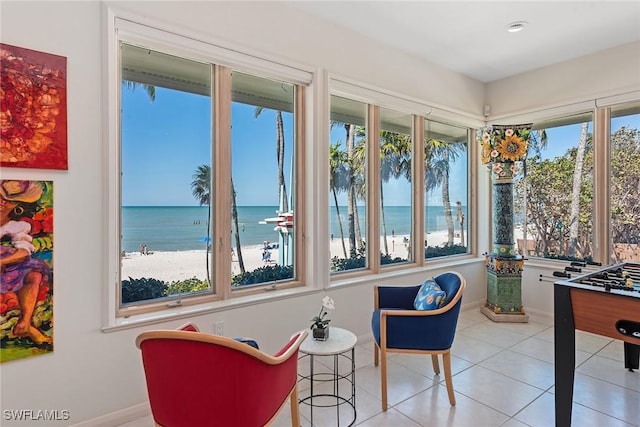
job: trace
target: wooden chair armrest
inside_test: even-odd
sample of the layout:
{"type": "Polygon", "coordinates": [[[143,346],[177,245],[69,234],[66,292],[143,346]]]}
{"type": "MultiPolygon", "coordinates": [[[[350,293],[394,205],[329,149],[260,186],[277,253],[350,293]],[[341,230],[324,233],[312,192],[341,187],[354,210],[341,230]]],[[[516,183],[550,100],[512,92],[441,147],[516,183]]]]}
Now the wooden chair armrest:
{"type": "Polygon", "coordinates": [[[150,339],[177,339],[194,341],[219,345],[239,351],[270,365],[277,365],[284,362],[295,353],[308,334],[306,330],[299,332],[295,340],[286,344],[289,346],[284,352],[280,351],[277,356],[273,356],[246,344],[227,337],[197,332],[169,330],[156,330],[141,333],[137,338],[135,343],[139,349],[143,341],[150,339]]]}

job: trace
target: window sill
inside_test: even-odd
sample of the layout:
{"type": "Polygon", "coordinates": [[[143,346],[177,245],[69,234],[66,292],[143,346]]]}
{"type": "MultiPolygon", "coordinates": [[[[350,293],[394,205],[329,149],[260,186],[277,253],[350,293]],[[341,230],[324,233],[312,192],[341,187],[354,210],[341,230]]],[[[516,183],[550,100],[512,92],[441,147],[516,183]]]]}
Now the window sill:
{"type": "Polygon", "coordinates": [[[324,291],[321,289],[313,289],[306,287],[299,287],[295,288],[278,290],[270,290],[258,295],[254,294],[225,300],[210,302],[189,306],[178,306],[169,308],[159,311],[116,318],[114,322],[104,326],[101,328],[102,332],[107,333],[176,320],[227,310],[240,308],[253,305],[316,293],[324,291]]]}
{"type": "Polygon", "coordinates": [[[387,270],[383,269],[379,274],[375,274],[368,272],[363,272],[363,274],[355,275],[346,273],[344,277],[334,277],[329,286],[331,288],[369,283],[373,281],[378,282],[382,279],[397,278],[414,275],[418,273],[422,274],[434,271],[441,271],[444,269],[454,269],[459,266],[474,263],[485,263],[485,256],[462,255],[461,256],[441,258],[430,258],[425,265],[405,268],[395,268],[387,270]]]}

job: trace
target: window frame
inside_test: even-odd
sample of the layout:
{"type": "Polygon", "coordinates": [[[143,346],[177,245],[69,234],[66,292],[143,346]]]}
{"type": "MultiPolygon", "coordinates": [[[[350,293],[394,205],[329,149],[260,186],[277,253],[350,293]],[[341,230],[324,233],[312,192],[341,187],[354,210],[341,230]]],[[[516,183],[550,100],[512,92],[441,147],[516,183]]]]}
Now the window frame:
{"type": "MultiPolygon", "coordinates": [[[[424,235],[424,138],[425,120],[432,120],[440,123],[467,129],[467,199],[469,220],[467,224],[468,235],[467,252],[448,256],[425,259],[425,249],[420,245],[412,247],[413,261],[404,263],[381,265],[379,255],[372,256],[380,253],[380,216],[377,212],[380,206],[380,190],[378,185],[368,185],[367,198],[367,241],[372,243],[367,245],[367,268],[330,273],[327,261],[327,269],[330,287],[368,279],[373,275],[383,274],[400,274],[440,263],[472,258],[477,256],[477,182],[473,182],[472,178],[477,176],[477,147],[471,142],[475,140],[475,129],[482,127],[485,123],[440,109],[402,95],[353,81],[343,76],[334,75],[329,78],[329,96],[336,96],[364,103],[367,107],[366,129],[367,133],[367,182],[377,184],[380,180],[380,151],[379,147],[380,123],[380,108],[390,109],[412,115],[412,181],[412,232],[414,236],[424,235]]],[[[330,142],[328,135],[326,144],[327,160],[330,142]]],[[[328,218],[326,223],[327,237],[330,229],[328,218]]],[[[328,175],[329,166],[327,161],[325,169],[328,175]]],[[[330,190],[327,179],[327,196],[330,190]]]]}
{"type": "MultiPolygon", "coordinates": [[[[594,147],[593,210],[592,256],[595,261],[600,262],[604,265],[611,263],[610,199],[610,163],[611,109],[637,105],[640,100],[636,94],[631,93],[626,95],[608,97],[579,102],[560,107],[550,108],[533,112],[520,114],[516,116],[500,117],[500,121],[504,122],[523,123],[532,122],[536,128],[541,123],[559,121],[567,117],[583,114],[590,114],[593,125],[593,130],[592,134],[594,147]]],[[[528,262],[533,265],[552,266],[566,261],[549,258],[527,256],[528,262]]]]}
{"type": "MultiPolygon", "coordinates": [[[[473,172],[476,164],[476,154],[479,150],[475,143],[475,129],[469,127],[440,120],[436,120],[430,117],[426,117],[421,120],[421,148],[422,156],[421,168],[422,178],[422,194],[421,206],[428,208],[430,205],[426,205],[425,172],[424,167],[426,163],[425,152],[427,141],[427,122],[434,123],[443,126],[453,127],[461,129],[466,129],[466,165],[467,174],[466,179],[466,204],[467,208],[466,227],[466,248],[465,252],[448,255],[436,256],[427,258],[426,250],[427,248],[422,245],[421,257],[425,259],[425,264],[433,264],[443,259],[448,260],[477,253],[476,250],[477,233],[475,228],[477,223],[477,207],[475,203],[477,191],[477,180],[472,180],[472,177],[478,177],[477,173],[473,172]]],[[[427,230],[425,213],[423,210],[421,223],[422,229],[419,235],[423,236],[427,230]]]]}
{"type": "Polygon", "coordinates": [[[230,229],[231,219],[230,209],[231,203],[230,117],[231,111],[231,69],[265,78],[286,81],[295,86],[294,115],[294,132],[295,148],[293,170],[295,184],[290,191],[295,191],[296,229],[293,280],[278,285],[278,290],[305,286],[306,280],[304,235],[305,231],[304,198],[305,178],[303,173],[307,132],[305,111],[309,106],[304,92],[312,84],[314,74],[309,70],[265,59],[167,30],[137,22],[132,18],[109,8],[108,13],[108,33],[105,50],[108,73],[104,90],[106,103],[104,155],[107,173],[104,196],[106,209],[104,231],[107,237],[108,260],[105,267],[107,280],[104,293],[108,308],[103,315],[103,323],[108,326],[116,324],[131,316],[156,312],[161,313],[178,306],[192,306],[256,295],[264,296],[264,290],[270,283],[243,289],[231,289],[231,235],[221,231],[230,229]],[[126,306],[121,305],[120,249],[121,217],[121,168],[120,113],[122,84],[120,42],[141,46],[178,57],[211,64],[212,68],[211,100],[212,104],[212,142],[210,163],[212,167],[212,198],[217,200],[212,205],[211,222],[214,235],[219,236],[210,255],[211,266],[218,259],[217,267],[212,273],[212,289],[210,293],[146,301],[126,306]]]}
{"type": "MultiPolygon", "coordinates": [[[[553,129],[557,129],[566,126],[576,125],[584,123],[590,123],[593,129],[592,134],[592,138],[594,161],[594,176],[592,182],[592,187],[594,194],[594,198],[591,205],[595,209],[597,194],[598,190],[596,190],[597,183],[596,178],[598,158],[602,157],[603,153],[596,153],[600,150],[596,142],[596,132],[595,127],[596,125],[595,110],[582,110],[573,113],[560,115],[533,122],[532,130],[553,129]]],[[[556,260],[556,258],[532,255],[527,252],[528,242],[535,241],[529,238],[523,239],[524,252],[521,256],[533,259],[556,260]]],[[[593,231],[590,244],[592,248],[592,252],[589,256],[595,257],[597,245],[596,240],[597,227],[594,225],[597,224],[594,216],[592,223],[593,231]]],[[[529,212],[529,197],[523,200],[522,211],[525,221],[525,230],[529,224],[526,220],[529,212]]],[[[527,187],[528,176],[522,176],[523,184],[527,187]]],[[[567,241],[562,239],[559,246],[563,247],[567,241]]],[[[577,147],[566,147],[572,149],[577,147]]],[[[559,255],[566,257],[566,254],[559,255]]],[[[564,156],[568,155],[565,152],[564,156]]]]}

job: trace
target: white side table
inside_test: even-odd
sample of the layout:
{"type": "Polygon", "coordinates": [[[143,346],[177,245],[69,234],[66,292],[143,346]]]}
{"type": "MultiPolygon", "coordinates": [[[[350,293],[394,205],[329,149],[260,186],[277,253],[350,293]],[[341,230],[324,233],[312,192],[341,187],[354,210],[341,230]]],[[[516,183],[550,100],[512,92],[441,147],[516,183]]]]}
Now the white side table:
{"type": "Polygon", "coordinates": [[[356,419],[355,396],[355,346],[357,342],[357,336],[344,328],[330,327],[329,338],[325,341],[319,341],[313,340],[311,333],[298,349],[301,354],[300,359],[309,358],[310,372],[308,376],[299,375],[299,382],[310,381],[310,387],[307,397],[304,392],[300,393],[300,403],[310,406],[312,426],[314,408],[325,408],[336,407],[337,426],[340,427],[340,405],[347,405],[351,407],[354,416],[348,426],[354,425],[356,419]],[[334,369],[330,372],[315,372],[314,367],[314,356],[332,356],[334,369]],[[332,393],[320,393],[314,392],[314,383],[332,383],[332,393]],[[348,360],[350,365],[349,371],[339,372],[339,362],[341,358],[348,360]],[[351,389],[350,397],[340,396],[340,389],[341,383],[351,389]]]}

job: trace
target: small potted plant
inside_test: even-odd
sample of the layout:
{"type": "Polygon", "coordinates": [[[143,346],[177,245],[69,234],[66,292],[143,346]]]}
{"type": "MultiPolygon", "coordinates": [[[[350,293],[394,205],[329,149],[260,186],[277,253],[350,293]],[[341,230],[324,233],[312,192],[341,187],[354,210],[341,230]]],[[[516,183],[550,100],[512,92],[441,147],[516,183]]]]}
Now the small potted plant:
{"type": "Polygon", "coordinates": [[[312,335],[314,340],[322,341],[326,341],[329,336],[329,329],[328,325],[331,320],[326,318],[329,310],[333,310],[335,307],[334,302],[329,296],[325,296],[322,301],[321,309],[318,315],[311,319],[312,324],[310,328],[312,331],[312,335]]]}

